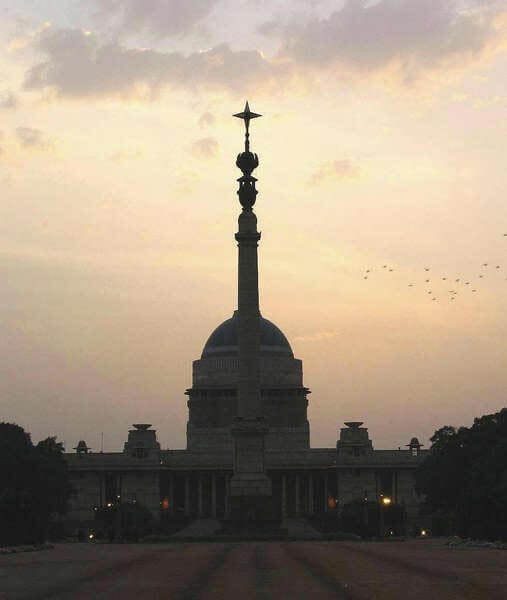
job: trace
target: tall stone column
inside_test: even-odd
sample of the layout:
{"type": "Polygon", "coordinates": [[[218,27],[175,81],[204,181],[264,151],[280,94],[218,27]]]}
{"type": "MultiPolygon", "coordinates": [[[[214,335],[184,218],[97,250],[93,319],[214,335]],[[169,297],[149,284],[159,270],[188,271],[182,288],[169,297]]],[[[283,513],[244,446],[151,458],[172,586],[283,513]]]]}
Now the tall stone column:
{"type": "Polygon", "coordinates": [[[282,484],[281,505],[281,510],[282,518],[285,519],[287,515],[287,477],[284,473],[282,476],[282,484]]]}
{"type": "Polygon", "coordinates": [[[211,475],[211,516],[214,518],[218,517],[217,516],[217,497],[216,478],[216,474],[213,472],[211,475]]]}
{"type": "Polygon", "coordinates": [[[203,516],[203,478],[202,474],[199,474],[198,479],[198,516],[201,517],[203,516]]]}
{"type": "Polygon", "coordinates": [[[313,475],[311,471],[308,476],[308,513],[311,515],[315,514],[314,513],[314,494],[313,475]]]}
{"type": "Polygon", "coordinates": [[[230,478],[228,473],[226,473],[224,479],[225,496],[224,499],[224,509],[225,517],[228,518],[230,517],[230,504],[229,500],[230,496],[230,478]]]}
{"type": "Polygon", "coordinates": [[[174,504],[175,500],[175,479],[173,474],[171,474],[169,480],[169,511],[171,515],[175,515],[175,508],[174,504]]]}
{"type": "Polygon", "coordinates": [[[295,482],[295,514],[298,518],[300,515],[300,475],[296,473],[295,482]]]}
{"type": "Polygon", "coordinates": [[[264,458],[264,439],[268,430],[267,423],[263,415],[260,393],[260,321],[258,279],[258,263],[257,250],[260,234],[257,230],[257,218],[253,211],[257,193],[256,180],[252,173],[259,163],[257,155],[249,151],[249,120],[261,116],[251,112],[247,102],[244,112],[234,115],[244,120],[246,129],[245,142],[245,151],[238,155],[236,164],[243,174],[238,180],[239,186],[238,194],[242,209],[238,222],[238,232],[235,237],[238,244],[238,334],[239,360],[238,409],[231,431],[234,442],[234,472],[230,482],[231,510],[233,520],[255,522],[272,518],[270,505],[272,493],[271,481],[265,473],[264,458]]]}
{"type": "Polygon", "coordinates": [[[185,501],[184,512],[185,516],[189,516],[190,514],[190,480],[188,475],[186,475],[185,478],[185,501]]]}

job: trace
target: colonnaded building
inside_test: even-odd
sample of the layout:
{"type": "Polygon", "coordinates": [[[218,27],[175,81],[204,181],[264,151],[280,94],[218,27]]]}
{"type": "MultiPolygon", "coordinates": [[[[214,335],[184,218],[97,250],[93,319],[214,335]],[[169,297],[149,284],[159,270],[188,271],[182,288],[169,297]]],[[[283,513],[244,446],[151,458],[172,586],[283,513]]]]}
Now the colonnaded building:
{"type": "MultiPolygon", "coordinates": [[[[404,507],[404,528],[413,528],[418,523],[421,500],[415,492],[414,471],[426,452],[415,437],[400,441],[402,446],[394,450],[375,449],[363,422],[347,422],[340,428],[335,448],[310,448],[310,426],[307,418],[309,388],[304,385],[302,359],[296,358],[286,337],[279,327],[261,315],[258,308],[257,243],[260,236],[252,208],[257,190],[251,173],[258,163],[258,157],[249,151],[248,122],[257,115],[247,107],[238,115],[246,124],[245,152],[238,156],[237,166],[243,170],[239,193],[244,216],[255,219],[254,229],[249,230],[255,245],[253,273],[246,273],[245,281],[254,281],[253,296],[257,293],[256,325],[258,342],[255,352],[260,418],[266,427],[256,436],[262,440],[261,451],[262,475],[269,479],[269,492],[277,519],[339,515],[346,504],[356,500],[382,502],[404,507]],[[249,202],[243,196],[250,190],[249,202]]],[[[137,503],[146,507],[156,519],[178,521],[202,518],[226,519],[231,515],[231,482],[235,473],[238,452],[257,452],[249,441],[239,449],[235,446],[234,423],[240,413],[241,376],[240,332],[242,269],[251,268],[241,258],[241,243],[248,237],[240,232],[236,235],[240,247],[238,309],[212,332],[203,347],[200,357],[192,363],[192,387],[185,391],[188,406],[187,449],[162,449],[150,424],[133,424],[121,453],[92,452],[82,439],[77,445],[75,452],[66,454],[76,492],[66,521],[76,527],[91,527],[97,510],[120,503],[137,503]]]]}

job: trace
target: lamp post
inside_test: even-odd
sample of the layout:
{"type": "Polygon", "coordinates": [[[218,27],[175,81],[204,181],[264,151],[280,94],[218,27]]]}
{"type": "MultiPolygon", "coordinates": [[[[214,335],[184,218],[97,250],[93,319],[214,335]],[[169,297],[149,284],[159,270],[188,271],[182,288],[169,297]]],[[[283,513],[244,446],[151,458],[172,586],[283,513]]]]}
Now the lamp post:
{"type": "Polygon", "coordinates": [[[380,497],[379,510],[380,510],[379,521],[379,533],[380,537],[385,537],[385,518],[384,511],[386,507],[390,506],[392,501],[390,497],[382,495],[381,493],[380,497]]]}

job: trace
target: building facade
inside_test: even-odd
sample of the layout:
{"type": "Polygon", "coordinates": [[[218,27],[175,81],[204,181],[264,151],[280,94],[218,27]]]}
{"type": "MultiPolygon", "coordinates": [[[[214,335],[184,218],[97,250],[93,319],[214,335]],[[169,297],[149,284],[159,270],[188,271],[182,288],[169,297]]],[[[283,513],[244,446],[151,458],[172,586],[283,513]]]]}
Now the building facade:
{"type": "MultiPolygon", "coordinates": [[[[91,452],[84,441],[79,442],[74,453],[66,453],[75,493],[67,520],[75,526],[92,527],[96,510],[119,502],[138,503],[148,508],[156,519],[207,518],[227,519],[229,512],[229,481],[233,474],[231,424],[236,412],[238,368],[237,345],[237,323],[234,315],[213,331],[205,345],[200,358],[193,362],[192,387],[186,391],[188,398],[187,449],[161,449],[151,424],[135,424],[129,432],[122,452],[113,453],[91,452]]],[[[267,473],[272,483],[274,504],[280,518],[288,518],[339,515],[344,506],[353,501],[381,501],[386,497],[394,505],[402,506],[406,514],[405,527],[410,532],[420,522],[419,511],[421,499],[415,492],[414,470],[426,454],[415,437],[401,450],[375,450],[366,428],[359,422],[346,422],[339,432],[335,448],[311,448],[307,413],[309,389],[303,385],[302,361],[294,357],[290,344],[280,328],[261,316],[261,397],[269,428],[266,438],[265,459],[267,473]]]]}
{"type": "Polygon", "coordinates": [[[235,114],[246,122],[245,151],[239,155],[236,164],[242,171],[238,193],[242,207],[236,239],[239,247],[238,310],[211,333],[192,369],[192,387],[187,390],[188,402],[187,449],[161,449],[151,424],[134,424],[121,453],[92,453],[81,440],[73,453],[66,454],[75,491],[68,522],[78,527],[91,527],[98,512],[123,504],[141,504],[157,519],[168,522],[196,518],[228,519],[235,499],[243,493],[254,479],[260,495],[270,495],[276,519],[338,516],[351,503],[382,503],[403,508],[403,526],[405,530],[418,524],[420,499],[415,492],[414,471],[425,454],[416,438],[399,450],[376,450],[362,422],[348,422],[340,429],[336,446],[331,448],[311,448],[307,414],[309,390],[304,384],[302,361],[294,356],[289,342],[281,329],[259,313],[257,273],[257,245],[260,239],[253,207],[257,193],[252,172],[258,164],[258,156],[250,152],[248,127],[251,119],[260,116],[250,112],[247,102],[244,113],[235,114]]]}

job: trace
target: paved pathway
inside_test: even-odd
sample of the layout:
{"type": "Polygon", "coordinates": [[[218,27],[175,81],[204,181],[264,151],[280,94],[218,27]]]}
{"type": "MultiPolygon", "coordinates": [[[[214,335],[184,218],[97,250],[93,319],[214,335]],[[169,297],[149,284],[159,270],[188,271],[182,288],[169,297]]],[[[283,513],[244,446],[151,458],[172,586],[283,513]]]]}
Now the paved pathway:
{"type": "Polygon", "coordinates": [[[55,550],[25,554],[0,556],[0,600],[159,600],[397,600],[476,600],[505,600],[507,596],[507,550],[452,550],[433,540],[419,542],[391,543],[308,542],[210,543],[179,543],[158,546],[73,544],[57,546],[55,550]]]}

